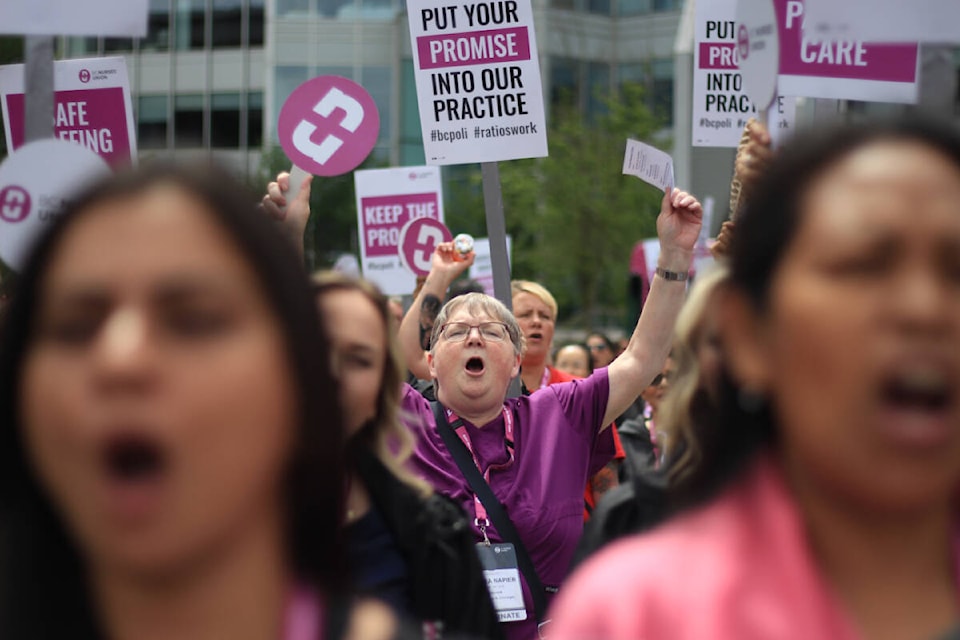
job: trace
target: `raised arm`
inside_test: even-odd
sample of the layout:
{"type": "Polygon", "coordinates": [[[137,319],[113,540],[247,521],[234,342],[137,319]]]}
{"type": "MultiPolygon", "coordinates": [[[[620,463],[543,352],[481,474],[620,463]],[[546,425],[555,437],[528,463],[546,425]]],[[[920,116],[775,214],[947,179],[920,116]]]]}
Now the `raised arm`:
{"type": "Polygon", "coordinates": [[[626,350],[609,365],[609,397],[603,424],[608,425],[628,407],[661,370],[670,349],[675,321],[685,298],[686,284],[685,277],[689,270],[702,221],[702,207],[695,197],[685,192],[674,190],[664,195],[657,223],[661,249],[658,261],[658,272],[652,280],[649,294],[626,350]],[[665,279],[660,270],[665,270],[668,274],[682,274],[683,280],[665,279]]]}
{"type": "Polygon", "coordinates": [[[430,375],[425,352],[420,340],[421,308],[428,296],[434,296],[438,301],[442,301],[450,284],[474,262],[476,256],[472,251],[464,259],[456,260],[454,247],[452,242],[438,244],[432,258],[431,270],[415,299],[404,317],[399,330],[399,341],[404,364],[417,378],[429,379],[430,375]]]}
{"type": "Polygon", "coordinates": [[[313,176],[307,176],[299,186],[294,197],[288,200],[285,194],[290,195],[288,192],[290,176],[287,172],[280,172],[275,181],[270,182],[267,187],[267,194],[262,197],[261,206],[270,216],[279,221],[284,234],[288,237],[299,253],[301,259],[304,254],[304,235],[310,214],[310,195],[313,176]]]}

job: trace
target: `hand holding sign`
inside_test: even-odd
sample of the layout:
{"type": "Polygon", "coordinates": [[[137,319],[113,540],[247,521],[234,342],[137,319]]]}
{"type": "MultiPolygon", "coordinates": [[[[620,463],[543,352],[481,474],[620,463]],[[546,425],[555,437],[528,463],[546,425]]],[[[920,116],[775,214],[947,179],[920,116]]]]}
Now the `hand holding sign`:
{"type": "Polygon", "coordinates": [[[280,172],[275,181],[270,182],[267,187],[267,194],[263,196],[261,203],[262,209],[283,226],[284,232],[302,253],[303,247],[303,239],[310,213],[310,198],[313,176],[308,174],[300,180],[300,185],[293,198],[288,201],[287,196],[291,186],[295,186],[293,177],[290,173],[280,172]]]}
{"type": "Polygon", "coordinates": [[[296,166],[313,175],[334,176],[349,172],[361,164],[373,149],[379,134],[379,115],[373,99],[359,84],[338,76],[321,76],[302,83],[289,96],[281,109],[278,125],[278,138],[286,154],[296,166]]]}

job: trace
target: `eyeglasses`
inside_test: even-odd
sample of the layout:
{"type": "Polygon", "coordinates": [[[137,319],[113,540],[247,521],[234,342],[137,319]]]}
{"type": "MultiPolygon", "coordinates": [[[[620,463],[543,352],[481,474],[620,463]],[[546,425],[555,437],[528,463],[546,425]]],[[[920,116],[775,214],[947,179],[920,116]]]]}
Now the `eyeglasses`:
{"type": "Polygon", "coordinates": [[[506,340],[509,335],[508,329],[505,323],[494,321],[488,321],[474,325],[463,322],[452,322],[444,324],[440,331],[440,337],[449,342],[460,342],[466,340],[472,329],[477,328],[481,337],[485,340],[500,342],[506,340]]]}

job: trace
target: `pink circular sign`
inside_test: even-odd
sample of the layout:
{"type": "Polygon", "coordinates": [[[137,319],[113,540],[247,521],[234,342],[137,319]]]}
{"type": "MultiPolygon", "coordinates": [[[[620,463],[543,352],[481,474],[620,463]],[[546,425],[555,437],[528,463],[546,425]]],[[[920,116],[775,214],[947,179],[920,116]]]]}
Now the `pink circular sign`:
{"type": "Polygon", "coordinates": [[[398,252],[402,264],[417,276],[425,276],[429,274],[434,251],[439,243],[451,241],[453,237],[448,228],[436,218],[423,217],[408,221],[400,231],[398,252]]]}
{"type": "Polygon", "coordinates": [[[299,85],[285,101],[279,115],[278,138],[285,152],[294,165],[314,175],[333,176],[347,173],[361,164],[373,149],[379,134],[380,121],[376,105],[367,91],[357,83],[343,77],[330,75],[314,78],[299,85]]]}

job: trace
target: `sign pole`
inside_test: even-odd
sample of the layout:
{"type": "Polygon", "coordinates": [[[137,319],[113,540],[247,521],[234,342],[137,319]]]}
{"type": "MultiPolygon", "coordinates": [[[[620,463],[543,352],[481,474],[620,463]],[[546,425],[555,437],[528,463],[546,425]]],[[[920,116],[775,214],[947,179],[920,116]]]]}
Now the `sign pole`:
{"type": "MultiPolygon", "coordinates": [[[[495,295],[508,309],[512,310],[512,301],[510,267],[506,241],[506,230],[498,162],[493,162],[481,162],[482,184],[487,230],[489,239],[491,263],[493,271],[494,291],[495,295]]],[[[512,380],[507,392],[507,397],[519,397],[521,392],[519,375],[512,380]]]]}
{"type": "Polygon", "coordinates": [[[24,138],[27,142],[53,137],[54,104],[53,54],[54,40],[52,36],[35,36],[27,35],[25,39],[24,47],[25,59],[24,73],[25,107],[24,138]]]}

